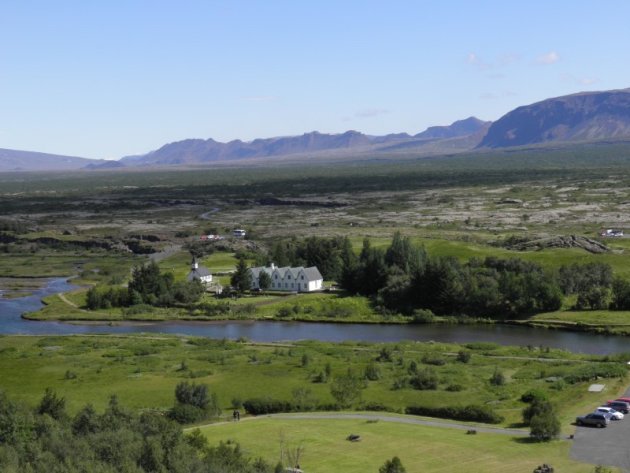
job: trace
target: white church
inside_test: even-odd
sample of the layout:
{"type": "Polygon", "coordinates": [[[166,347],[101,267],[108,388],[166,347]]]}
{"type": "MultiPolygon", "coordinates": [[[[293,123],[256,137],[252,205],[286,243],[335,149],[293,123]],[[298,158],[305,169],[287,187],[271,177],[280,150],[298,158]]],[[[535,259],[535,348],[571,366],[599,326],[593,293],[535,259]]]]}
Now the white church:
{"type": "Polygon", "coordinates": [[[209,270],[205,267],[199,265],[195,257],[193,257],[191,264],[191,270],[187,276],[187,281],[199,280],[202,284],[207,285],[211,283],[213,278],[209,270]]]}
{"type": "Polygon", "coordinates": [[[251,289],[254,290],[260,289],[259,280],[260,275],[263,271],[271,277],[271,286],[269,290],[295,292],[310,292],[322,290],[323,286],[323,278],[316,266],[307,268],[301,267],[288,267],[278,268],[273,263],[268,267],[258,267],[250,268],[250,272],[252,277],[251,289]]]}

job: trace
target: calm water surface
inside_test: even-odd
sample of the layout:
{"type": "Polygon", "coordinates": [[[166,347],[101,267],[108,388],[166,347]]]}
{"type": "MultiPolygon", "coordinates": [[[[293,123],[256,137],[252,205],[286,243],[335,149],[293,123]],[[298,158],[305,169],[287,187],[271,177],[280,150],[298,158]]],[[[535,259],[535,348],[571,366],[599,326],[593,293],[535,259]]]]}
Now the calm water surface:
{"type": "Polygon", "coordinates": [[[36,310],[42,307],[41,298],[54,293],[69,291],[75,287],[63,279],[50,279],[48,284],[30,296],[16,299],[0,299],[0,333],[5,334],[60,335],[94,333],[164,333],[235,339],[241,337],[260,342],[285,341],[308,339],[331,341],[358,340],[376,342],[392,342],[404,340],[451,342],[464,343],[478,341],[490,341],[505,345],[541,345],[578,352],[597,354],[609,354],[630,351],[630,337],[602,335],[512,326],[492,325],[383,325],[256,321],[236,322],[162,322],[114,325],[101,325],[74,323],[28,321],[20,317],[23,312],[36,310]]]}

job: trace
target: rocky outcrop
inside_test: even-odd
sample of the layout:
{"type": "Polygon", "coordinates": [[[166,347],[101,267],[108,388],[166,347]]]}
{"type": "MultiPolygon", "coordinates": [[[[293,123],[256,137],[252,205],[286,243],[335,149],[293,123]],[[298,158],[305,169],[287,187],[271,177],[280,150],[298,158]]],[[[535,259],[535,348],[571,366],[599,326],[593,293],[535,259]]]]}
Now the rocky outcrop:
{"type": "Polygon", "coordinates": [[[507,241],[505,245],[508,249],[519,251],[537,251],[549,248],[579,248],[595,254],[609,252],[610,250],[607,246],[595,240],[582,236],[570,235],[568,236],[550,236],[527,240],[512,238],[507,241]]]}

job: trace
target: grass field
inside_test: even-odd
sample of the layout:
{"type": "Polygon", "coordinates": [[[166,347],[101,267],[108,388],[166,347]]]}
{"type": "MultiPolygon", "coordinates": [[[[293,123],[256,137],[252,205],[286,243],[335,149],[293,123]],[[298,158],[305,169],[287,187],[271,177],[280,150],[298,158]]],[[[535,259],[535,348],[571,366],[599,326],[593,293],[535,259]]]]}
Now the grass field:
{"type": "Polygon", "coordinates": [[[453,429],[361,420],[312,420],[308,419],[292,420],[271,418],[215,425],[202,428],[203,433],[212,445],[229,440],[239,443],[245,453],[254,457],[260,456],[273,463],[279,460],[281,439],[288,448],[305,447],[299,463],[301,467],[307,473],[328,473],[333,472],[356,473],[377,472],[380,465],[397,455],[408,473],[485,473],[494,472],[517,473],[530,473],[540,464],[547,463],[553,466],[556,472],[591,473],[594,466],[579,463],[569,459],[570,441],[561,441],[539,444],[506,435],[482,433],[475,435],[466,435],[465,431],[453,429]],[[344,439],[351,434],[361,435],[361,441],[352,443],[344,439]]]}
{"type": "Polygon", "coordinates": [[[331,404],[330,382],[316,382],[317,376],[330,364],[333,377],[345,373],[349,365],[360,376],[368,364],[376,362],[380,379],[366,382],[360,398],[352,404],[356,408],[367,404],[380,405],[392,412],[398,412],[411,405],[433,406],[479,404],[488,404],[505,417],[504,425],[518,425],[523,404],[519,397],[530,388],[544,389],[559,406],[565,432],[571,431],[570,421],[579,413],[588,412],[592,407],[625,389],[625,379],[609,379],[604,381],[607,387],[603,393],[587,393],[588,382],[549,384],[544,378],[551,376],[565,376],[597,363],[589,362],[590,357],[571,354],[563,351],[487,345],[471,346],[472,359],[468,364],[456,362],[454,354],[463,347],[455,344],[421,343],[376,344],[303,342],[288,344],[259,345],[217,340],[144,335],[43,337],[0,336],[0,389],[35,405],[46,387],[52,387],[68,399],[70,410],[74,411],[88,401],[102,409],[111,394],[117,394],[129,407],[166,409],[172,405],[175,385],[184,380],[207,384],[218,395],[222,408],[229,409],[233,400],[265,396],[291,402],[297,389],[306,390],[312,403],[331,404]],[[394,389],[395,382],[406,375],[412,361],[421,369],[433,369],[439,380],[438,389],[421,391],[407,385],[394,389]],[[493,386],[488,382],[495,370],[500,370],[508,380],[504,386],[493,386]],[[376,361],[384,347],[389,347],[392,361],[376,361]],[[448,387],[456,384],[461,385],[456,390],[448,387]]]}

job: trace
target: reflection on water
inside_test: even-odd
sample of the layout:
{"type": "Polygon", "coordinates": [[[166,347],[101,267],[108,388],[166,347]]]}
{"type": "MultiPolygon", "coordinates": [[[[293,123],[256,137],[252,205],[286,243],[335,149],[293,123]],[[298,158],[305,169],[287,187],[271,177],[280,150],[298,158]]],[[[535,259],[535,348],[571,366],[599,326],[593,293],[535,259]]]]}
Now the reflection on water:
{"type": "Polygon", "coordinates": [[[0,299],[0,334],[56,334],[113,333],[163,333],[234,339],[244,337],[254,341],[266,342],[287,340],[314,339],[328,341],[358,340],[376,342],[392,342],[404,340],[452,342],[464,343],[479,341],[488,341],[506,345],[540,345],[584,353],[603,354],[630,352],[630,338],[524,327],[496,325],[382,325],[255,321],[240,322],[161,322],[136,324],[104,325],[28,321],[19,317],[23,312],[36,310],[42,307],[41,298],[51,294],[68,291],[75,288],[64,279],[51,279],[47,286],[38,290],[31,296],[15,299],[0,299]]]}

